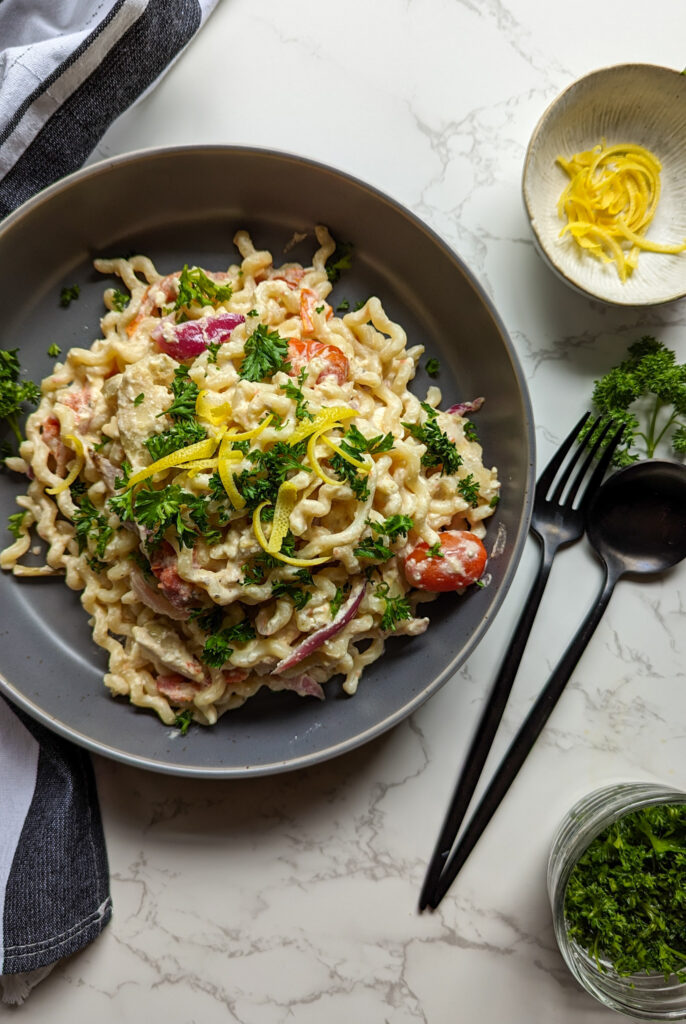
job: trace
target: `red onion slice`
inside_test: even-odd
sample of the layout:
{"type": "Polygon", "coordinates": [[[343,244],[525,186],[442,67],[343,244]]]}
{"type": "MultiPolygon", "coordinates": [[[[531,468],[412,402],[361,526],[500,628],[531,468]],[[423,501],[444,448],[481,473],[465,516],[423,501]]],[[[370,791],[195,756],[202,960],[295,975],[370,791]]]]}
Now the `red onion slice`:
{"type": "Polygon", "coordinates": [[[210,344],[222,344],[228,340],[233,330],[245,320],[244,315],[232,313],[221,313],[213,317],[205,317],[175,325],[172,316],[165,318],[156,325],[151,334],[152,339],[159,349],[178,361],[196,356],[205,351],[210,344]]]}
{"type": "Polygon", "coordinates": [[[324,691],[319,683],[310,676],[305,673],[290,679],[278,679],[280,687],[286,690],[290,690],[301,696],[311,696],[321,700],[325,699],[324,691]]]}
{"type": "Polygon", "coordinates": [[[456,404],[447,409],[447,413],[450,414],[463,416],[478,411],[483,405],[485,400],[482,396],[471,401],[456,404]]]}
{"type": "Polygon", "coordinates": [[[166,597],[147,583],[141,573],[135,570],[131,574],[131,589],[135,597],[158,614],[162,614],[175,621],[186,621],[190,615],[190,610],[175,607],[168,601],[166,597]]]}
{"type": "Polygon", "coordinates": [[[273,674],[277,675],[297,664],[316,650],[332,637],[338,634],[354,617],[362,601],[366,588],[366,580],[354,588],[347,602],[342,607],[332,622],[314,632],[289,655],[280,661],[273,670],[273,674]]]}

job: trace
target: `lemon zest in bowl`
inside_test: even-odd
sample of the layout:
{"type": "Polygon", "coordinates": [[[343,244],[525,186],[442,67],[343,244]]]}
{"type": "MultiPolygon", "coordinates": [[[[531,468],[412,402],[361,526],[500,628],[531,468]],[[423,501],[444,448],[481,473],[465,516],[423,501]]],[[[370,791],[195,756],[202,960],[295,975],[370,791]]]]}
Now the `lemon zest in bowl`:
{"type": "Polygon", "coordinates": [[[677,254],[686,250],[686,241],[673,245],[656,243],[646,238],[644,233],[653,219],[661,193],[660,174],[662,167],[657,157],[643,146],[632,144],[615,144],[608,147],[604,141],[592,149],[574,154],[569,160],[559,155],[556,161],[569,176],[570,181],[560,196],[557,207],[558,217],[568,220],[560,233],[561,237],[569,233],[581,248],[603,262],[615,264],[622,283],[636,269],[640,251],[677,254]]]}

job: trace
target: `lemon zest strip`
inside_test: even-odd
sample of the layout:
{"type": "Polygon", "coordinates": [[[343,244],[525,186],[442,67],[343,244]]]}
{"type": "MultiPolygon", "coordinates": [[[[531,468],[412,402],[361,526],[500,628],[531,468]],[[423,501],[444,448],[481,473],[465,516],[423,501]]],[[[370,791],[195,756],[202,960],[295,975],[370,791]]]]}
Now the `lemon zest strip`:
{"type": "Polygon", "coordinates": [[[288,440],[288,444],[293,446],[316,432],[333,427],[337,423],[343,420],[352,418],[358,415],[358,411],[346,406],[332,406],[321,409],[310,422],[303,421],[294,429],[288,440]]]}
{"type": "Polygon", "coordinates": [[[219,403],[210,401],[208,396],[215,393],[205,389],[199,391],[196,401],[195,410],[196,414],[199,418],[204,419],[213,425],[218,426],[226,423],[231,415],[232,409],[230,402],[227,399],[219,403]]]}
{"type": "Polygon", "coordinates": [[[307,567],[324,563],[331,560],[331,556],[323,556],[311,559],[298,558],[285,555],[280,552],[273,552],[269,551],[268,542],[263,531],[260,518],[262,509],[270,503],[268,501],[264,501],[256,507],[253,513],[253,528],[255,536],[263,550],[277,559],[287,564],[299,567],[307,567]]]}
{"type": "Polygon", "coordinates": [[[68,443],[76,455],[76,459],[67,477],[62,480],[61,483],[51,488],[46,488],[45,494],[54,495],[60,493],[69,488],[79,475],[85,463],[85,451],[84,446],[80,438],[75,435],[70,434],[64,436],[63,441],[68,443]]]}
{"type": "Polygon", "coordinates": [[[131,476],[127,484],[127,490],[160,472],[165,472],[182,464],[196,460],[210,458],[214,453],[224,432],[222,431],[217,436],[211,437],[182,448],[152,463],[131,476]]]}
{"type": "Polygon", "coordinates": [[[290,516],[296,503],[297,489],[293,483],[287,481],[282,483],[278,490],[271,533],[268,542],[268,549],[271,554],[276,554],[280,552],[284,539],[290,528],[290,516]]]}

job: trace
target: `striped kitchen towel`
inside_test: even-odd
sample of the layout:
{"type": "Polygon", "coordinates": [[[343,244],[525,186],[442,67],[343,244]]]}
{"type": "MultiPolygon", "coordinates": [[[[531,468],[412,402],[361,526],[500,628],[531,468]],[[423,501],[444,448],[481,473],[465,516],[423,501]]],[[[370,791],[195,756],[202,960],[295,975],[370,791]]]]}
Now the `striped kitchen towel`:
{"type": "Polygon", "coordinates": [[[92,767],[87,753],[53,734],[0,697],[0,984],[5,1002],[21,1002],[32,986],[47,974],[56,961],[80,949],[98,935],[111,916],[107,857],[92,767]]]}
{"type": "MultiPolygon", "coordinates": [[[[0,219],[48,185],[81,166],[112,122],[156,84],[208,17],[218,0],[0,0],[0,219]]],[[[0,995],[6,1003],[20,1003],[57,961],[83,947],[100,933],[111,915],[107,858],[93,773],[88,754],[47,730],[0,697],[0,995]]]]}
{"type": "Polygon", "coordinates": [[[215,6],[218,0],[50,0],[44,3],[21,0],[0,0],[0,219],[38,191],[81,166],[112,122],[153,86],[185,48],[215,6]]]}

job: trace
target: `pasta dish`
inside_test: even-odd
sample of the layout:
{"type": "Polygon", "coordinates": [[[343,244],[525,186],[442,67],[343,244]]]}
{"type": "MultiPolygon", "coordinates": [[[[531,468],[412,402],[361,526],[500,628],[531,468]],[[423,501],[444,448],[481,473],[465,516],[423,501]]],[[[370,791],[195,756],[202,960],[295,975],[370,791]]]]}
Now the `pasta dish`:
{"type": "Polygon", "coordinates": [[[496,470],[484,468],[480,444],[470,417],[483,398],[440,409],[441,391],[430,385],[423,401],[408,390],[424,347],[408,347],[406,334],[374,296],[353,310],[344,299],[335,309],[327,300],[350,255],[319,225],[311,266],[288,261],[276,267],[270,252],[257,250],[245,230],[234,236],[241,260],[220,273],[190,265],[163,277],[146,256],[95,260],[97,270],[122,282],[105,291],[101,335],[90,347],[74,347],[42,383],[40,403],[26,422],[26,438],[7,465],[30,480],[14,522],[15,541],[0,554],[0,565],[18,576],[63,574],[89,614],[94,639],[108,654],[107,688],[138,706],[152,709],[168,725],[210,724],[264,687],[324,698],[323,683],[340,674],[345,692],[353,695],[365,667],[380,657],[389,635],[421,635],[430,621],[416,612],[419,602],[483,581],[485,521],[494,511],[500,489],[496,470]],[[34,532],[45,544],[44,565],[31,558],[34,532]]]}

